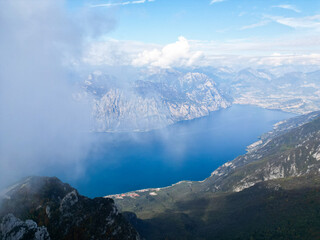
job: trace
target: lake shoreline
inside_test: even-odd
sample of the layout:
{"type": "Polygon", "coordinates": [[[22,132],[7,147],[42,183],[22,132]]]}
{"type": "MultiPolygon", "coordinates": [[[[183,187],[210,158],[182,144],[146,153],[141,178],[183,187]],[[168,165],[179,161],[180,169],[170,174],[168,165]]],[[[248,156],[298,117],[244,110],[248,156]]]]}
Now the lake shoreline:
{"type": "Polygon", "coordinates": [[[206,178],[218,167],[245,153],[247,146],[257,141],[262,134],[273,129],[273,125],[278,122],[295,116],[292,114],[276,110],[269,110],[253,106],[234,105],[228,108],[212,112],[209,116],[180,122],[163,129],[154,130],[149,132],[142,132],[111,134],[100,133],[94,134],[97,140],[91,153],[86,160],[87,168],[83,177],[79,179],[71,179],[58,173],[58,177],[69,182],[83,194],[92,197],[111,195],[133,191],[139,189],[160,188],[170,186],[184,179],[188,181],[200,181],[206,178]]]}

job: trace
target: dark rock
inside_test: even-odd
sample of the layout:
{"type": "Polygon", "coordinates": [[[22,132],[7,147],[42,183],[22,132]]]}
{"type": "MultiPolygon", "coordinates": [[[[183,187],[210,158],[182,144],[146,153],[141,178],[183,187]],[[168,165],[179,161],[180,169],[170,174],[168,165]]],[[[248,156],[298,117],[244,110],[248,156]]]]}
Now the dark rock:
{"type": "Polygon", "coordinates": [[[50,240],[49,234],[46,228],[47,227],[41,226],[43,227],[38,227],[36,223],[34,221],[30,220],[22,221],[14,216],[13,214],[9,214],[4,217],[3,218],[0,227],[0,239],[7,240],[50,240]]]}
{"type": "Polygon", "coordinates": [[[79,194],[77,190],[55,178],[43,177],[29,177],[9,188],[4,192],[4,196],[0,213],[0,217],[4,216],[10,213],[24,220],[31,219],[40,226],[45,226],[50,234],[51,239],[100,239],[139,239],[139,236],[135,230],[118,211],[112,199],[106,198],[100,198],[90,199],[79,194]]]}

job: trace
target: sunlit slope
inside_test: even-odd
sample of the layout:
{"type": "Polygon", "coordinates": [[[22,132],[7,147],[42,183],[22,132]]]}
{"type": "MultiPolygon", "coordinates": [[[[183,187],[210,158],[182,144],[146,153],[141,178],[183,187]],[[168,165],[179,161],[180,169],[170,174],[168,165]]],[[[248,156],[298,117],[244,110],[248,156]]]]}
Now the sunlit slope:
{"type": "Polygon", "coordinates": [[[259,183],[252,187],[237,193],[230,192],[200,195],[190,199],[180,200],[164,211],[158,213],[151,218],[142,220],[138,219],[131,213],[126,213],[128,217],[142,236],[146,237],[146,239],[259,239],[319,239],[320,229],[320,180],[319,176],[314,176],[310,177],[297,177],[272,180],[259,183]]]}

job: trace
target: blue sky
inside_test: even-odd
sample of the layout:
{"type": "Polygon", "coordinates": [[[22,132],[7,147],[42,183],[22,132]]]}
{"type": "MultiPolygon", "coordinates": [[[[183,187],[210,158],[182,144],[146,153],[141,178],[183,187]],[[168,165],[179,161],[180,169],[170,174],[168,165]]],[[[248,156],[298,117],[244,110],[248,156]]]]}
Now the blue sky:
{"type": "MultiPolygon", "coordinates": [[[[176,42],[181,35],[188,40],[188,51],[202,51],[207,58],[212,60],[216,55],[259,56],[276,56],[280,54],[299,56],[305,59],[307,55],[312,55],[313,60],[317,56],[313,54],[320,54],[319,44],[320,22],[320,0],[314,0],[234,0],[103,0],[81,0],[79,1],[68,1],[69,9],[85,8],[93,12],[97,11],[113,18],[115,22],[115,27],[104,35],[101,39],[109,39],[126,42],[128,47],[132,42],[145,44],[144,50],[150,50],[151,44],[163,47],[176,42]]],[[[136,50],[136,46],[132,46],[132,51],[136,50]]]]}
{"type": "Polygon", "coordinates": [[[301,18],[320,14],[320,1],[314,0],[303,1],[255,0],[227,0],[210,4],[210,0],[162,0],[146,1],[145,2],[132,4],[136,1],[118,0],[105,0],[85,1],[77,1],[76,5],[99,5],[108,14],[112,13],[116,19],[117,23],[117,27],[109,34],[110,37],[121,40],[131,40],[162,44],[170,43],[176,40],[178,36],[183,36],[188,39],[207,40],[226,40],[244,38],[270,38],[281,35],[294,33],[296,29],[276,22],[271,20],[270,17],[301,18]],[[131,2],[131,4],[119,5],[127,2],[131,2]]]}

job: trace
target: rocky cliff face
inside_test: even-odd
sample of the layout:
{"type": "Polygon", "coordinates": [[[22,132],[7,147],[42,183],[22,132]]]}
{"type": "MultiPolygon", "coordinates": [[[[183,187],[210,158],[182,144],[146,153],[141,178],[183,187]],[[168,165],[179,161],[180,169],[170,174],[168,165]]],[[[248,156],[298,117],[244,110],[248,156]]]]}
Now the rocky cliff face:
{"type": "Polygon", "coordinates": [[[113,200],[105,198],[100,198],[90,199],[79,194],[75,189],[55,178],[39,177],[31,177],[5,190],[2,194],[2,202],[0,212],[0,216],[2,219],[1,230],[3,239],[10,239],[10,237],[17,237],[12,239],[49,239],[49,234],[51,239],[123,239],[139,239],[139,236],[132,226],[124,219],[115,206],[113,200]],[[19,220],[16,217],[24,220],[25,222],[19,220]],[[29,238],[24,237],[29,235],[29,238]]]}
{"type": "Polygon", "coordinates": [[[39,240],[50,240],[50,237],[46,227],[42,226],[43,227],[38,227],[36,223],[34,221],[30,220],[22,221],[14,216],[13,214],[9,214],[4,217],[3,216],[2,222],[0,225],[0,239],[7,240],[32,240],[30,239],[39,240]]]}
{"type": "Polygon", "coordinates": [[[214,81],[204,74],[198,73],[186,73],[165,71],[165,72],[154,74],[147,74],[128,84],[119,84],[116,79],[98,72],[91,74],[85,84],[85,90],[94,97],[94,107],[93,111],[96,122],[95,130],[100,132],[111,131],[143,131],[160,128],[182,120],[188,120],[208,115],[210,112],[227,107],[231,104],[222,96],[214,81]]]}
{"type": "Polygon", "coordinates": [[[207,179],[207,186],[214,182],[214,186],[212,191],[224,190],[225,191],[241,191],[256,184],[256,183],[274,179],[302,176],[310,174],[319,174],[320,164],[318,156],[320,141],[320,113],[316,112],[304,116],[295,118],[281,124],[276,125],[274,131],[263,136],[257,145],[249,147],[248,153],[235,159],[231,162],[225,164],[212,173],[211,177],[207,179]]]}

